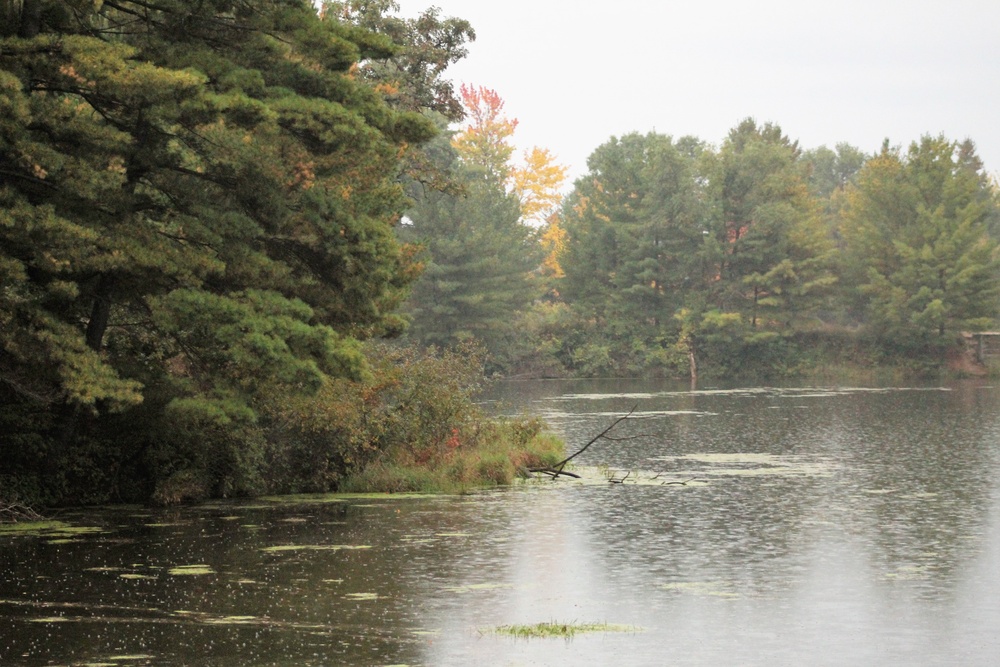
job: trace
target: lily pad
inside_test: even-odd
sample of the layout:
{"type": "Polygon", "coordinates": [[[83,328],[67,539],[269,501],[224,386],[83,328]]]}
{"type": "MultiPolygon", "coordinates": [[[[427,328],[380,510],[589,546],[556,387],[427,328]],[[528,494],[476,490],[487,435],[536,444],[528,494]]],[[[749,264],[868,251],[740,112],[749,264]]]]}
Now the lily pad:
{"type": "Polygon", "coordinates": [[[0,536],[39,536],[61,538],[80,535],[104,532],[103,528],[92,526],[76,526],[60,521],[43,521],[21,522],[9,524],[0,524],[0,536]]]}
{"type": "Polygon", "coordinates": [[[118,661],[129,661],[150,660],[154,658],[155,656],[147,654],[134,654],[130,655],[117,655],[109,656],[107,660],[118,661]]]}
{"type": "Polygon", "coordinates": [[[720,581],[694,581],[690,582],[672,582],[661,584],[660,588],[671,591],[684,593],[688,593],[693,595],[704,596],[728,598],[739,598],[739,594],[732,590],[731,586],[728,582],[720,581]]]}
{"type": "Polygon", "coordinates": [[[449,586],[444,588],[445,591],[457,593],[462,593],[485,590],[511,589],[513,586],[509,584],[501,583],[482,583],[480,584],[473,584],[461,586],[449,586]]]}

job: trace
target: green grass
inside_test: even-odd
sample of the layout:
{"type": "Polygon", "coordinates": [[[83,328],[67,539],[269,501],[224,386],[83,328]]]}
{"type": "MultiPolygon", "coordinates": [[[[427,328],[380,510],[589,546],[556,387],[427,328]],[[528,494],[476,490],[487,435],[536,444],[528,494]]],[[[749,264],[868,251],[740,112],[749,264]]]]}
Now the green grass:
{"type": "Polygon", "coordinates": [[[399,448],[343,480],[337,491],[349,493],[424,493],[445,494],[466,493],[474,490],[509,485],[526,474],[527,469],[552,465],[565,457],[565,445],[559,438],[542,431],[538,424],[518,420],[506,421],[481,421],[471,432],[458,434],[450,443],[417,449],[399,448]]]}

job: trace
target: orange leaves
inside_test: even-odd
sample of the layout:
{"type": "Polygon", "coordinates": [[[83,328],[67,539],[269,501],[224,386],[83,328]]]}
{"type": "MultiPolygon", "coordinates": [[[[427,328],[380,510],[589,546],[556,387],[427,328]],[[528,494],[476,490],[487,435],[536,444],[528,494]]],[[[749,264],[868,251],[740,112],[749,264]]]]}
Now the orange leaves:
{"type": "Polygon", "coordinates": [[[460,91],[468,123],[453,137],[452,144],[463,161],[470,166],[481,168],[486,175],[495,179],[500,186],[517,197],[521,206],[521,221],[532,226],[542,226],[562,200],[561,189],[566,180],[567,168],[557,163],[553,154],[547,149],[534,147],[524,152],[523,163],[519,165],[512,162],[514,146],[511,140],[519,121],[504,116],[504,101],[495,90],[481,86],[475,87],[463,84],[460,91]]]}
{"type": "Polygon", "coordinates": [[[505,103],[496,91],[482,86],[473,87],[463,83],[460,87],[460,95],[466,111],[466,117],[470,119],[470,127],[479,129],[497,127],[502,134],[505,130],[506,137],[512,134],[518,123],[517,119],[509,119],[502,114],[505,103]]]}
{"type": "Polygon", "coordinates": [[[295,189],[308,190],[315,184],[316,176],[314,169],[315,165],[314,161],[301,161],[292,165],[293,173],[293,177],[290,186],[295,189]]]}
{"type": "Polygon", "coordinates": [[[476,88],[462,83],[460,93],[465,110],[468,123],[452,140],[452,144],[464,162],[481,168],[487,173],[506,182],[509,172],[509,162],[514,150],[510,139],[518,123],[517,119],[510,119],[503,115],[504,102],[494,90],[480,86],[476,88]]]}

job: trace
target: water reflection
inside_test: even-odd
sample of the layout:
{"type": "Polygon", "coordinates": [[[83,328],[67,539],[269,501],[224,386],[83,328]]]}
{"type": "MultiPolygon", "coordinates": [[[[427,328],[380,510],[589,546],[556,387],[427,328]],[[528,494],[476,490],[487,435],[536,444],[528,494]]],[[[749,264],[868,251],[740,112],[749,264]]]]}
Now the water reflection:
{"type": "Polygon", "coordinates": [[[335,502],[269,502],[213,505],[167,511],[125,508],[64,514],[64,527],[37,534],[0,533],[0,664],[223,665],[521,665],[525,664],[740,665],[828,664],[992,665],[1000,649],[1000,392],[972,383],[906,390],[799,388],[685,390],[660,384],[578,382],[507,385],[497,398],[542,412],[574,443],[582,443],[635,404],[643,418],[623,423],[619,440],[598,443],[581,457],[584,464],[634,472],[621,484],[607,484],[595,469],[590,483],[547,482],[516,490],[454,498],[357,498],[335,502]],[[491,633],[496,626],[550,621],[610,623],[641,627],[642,631],[579,636],[573,640],[518,641],[491,633]]]}

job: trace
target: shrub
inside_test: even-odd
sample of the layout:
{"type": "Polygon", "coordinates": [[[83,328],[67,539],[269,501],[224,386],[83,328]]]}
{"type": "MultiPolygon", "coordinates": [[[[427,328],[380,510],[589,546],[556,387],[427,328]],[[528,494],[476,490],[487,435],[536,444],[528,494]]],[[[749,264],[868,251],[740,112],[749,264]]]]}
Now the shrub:
{"type": "Polygon", "coordinates": [[[373,491],[400,492],[418,490],[444,492],[463,491],[476,486],[509,483],[528,461],[545,460],[562,445],[542,433],[541,421],[524,419],[503,420],[487,417],[473,400],[482,383],[485,356],[481,348],[470,343],[453,350],[421,350],[372,343],[367,350],[371,369],[364,381],[328,380],[315,397],[282,399],[269,407],[270,468],[272,492],[373,491]]]}

